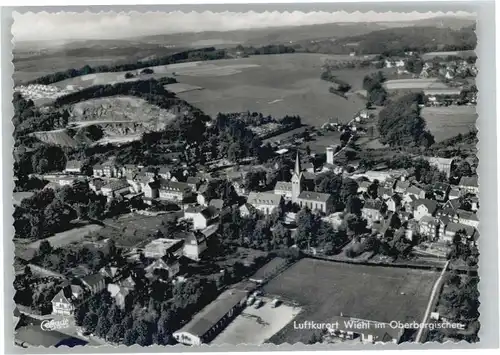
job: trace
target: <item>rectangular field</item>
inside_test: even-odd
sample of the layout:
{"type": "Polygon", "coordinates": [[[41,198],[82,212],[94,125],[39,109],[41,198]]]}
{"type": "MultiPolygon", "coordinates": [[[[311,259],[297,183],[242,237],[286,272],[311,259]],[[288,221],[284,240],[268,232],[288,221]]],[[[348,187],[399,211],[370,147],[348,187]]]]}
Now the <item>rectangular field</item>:
{"type": "Polygon", "coordinates": [[[421,90],[430,88],[435,89],[445,89],[449,87],[445,84],[439,81],[435,78],[430,79],[399,79],[389,80],[384,83],[385,88],[388,90],[410,90],[412,89],[417,90],[421,90]]]}
{"type": "MultiPolygon", "coordinates": [[[[295,319],[297,323],[305,321],[324,322],[330,322],[334,317],[342,315],[346,317],[351,317],[382,322],[401,321],[414,321],[421,322],[435,281],[438,277],[438,272],[401,268],[357,265],[310,259],[302,259],[294,265],[269,282],[264,288],[265,294],[281,297],[300,306],[304,309],[295,319]]],[[[293,324],[289,324],[269,340],[277,345],[286,342],[292,344],[299,342],[307,342],[314,331],[294,329],[293,324]]]]}
{"type": "Polygon", "coordinates": [[[459,134],[465,134],[475,129],[477,117],[476,106],[461,106],[435,107],[425,107],[421,113],[422,117],[426,120],[427,126],[435,137],[436,142],[438,142],[450,138],[459,134]]]}
{"type": "Polygon", "coordinates": [[[471,56],[475,56],[475,51],[473,50],[467,50],[463,51],[454,51],[434,52],[429,52],[422,55],[422,59],[426,60],[430,60],[436,57],[440,57],[445,58],[449,56],[456,56],[466,58],[471,56]]]}

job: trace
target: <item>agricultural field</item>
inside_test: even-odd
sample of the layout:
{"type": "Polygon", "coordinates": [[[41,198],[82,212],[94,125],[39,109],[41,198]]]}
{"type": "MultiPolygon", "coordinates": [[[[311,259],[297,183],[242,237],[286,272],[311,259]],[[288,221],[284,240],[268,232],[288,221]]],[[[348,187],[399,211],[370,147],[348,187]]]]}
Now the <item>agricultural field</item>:
{"type": "MultiPolygon", "coordinates": [[[[180,93],[178,96],[212,116],[220,112],[254,111],[275,117],[282,117],[288,115],[300,115],[303,123],[318,127],[333,118],[346,123],[365,105],[365,100],[357,94],[349,93],[345,99],[328,91],[331,83],[321,80],[320,76],[325,58],[332,57],[318,54],[295,53],[291,54],[260,56],[237,59],[212,61],[208,63],[199,63],[198,65],[207,69],[194,72],[186,70],[176,72],[176,77],[179,82],[202,87],[205,89],[180,93]],[[237,71],[233,70],[236,62],[239,66],[237,71]]],[[[362,69],[341,69],[333,72],[339,79],[348,82],[355,91],[361,89],[363,77],[377,69],[364,68],[362,69]]]]}
{"type": "Polygon", "coordinates": [[[426,53],[421,56],[423,60],[431,60],[436,57],[447,58],[445,57],[452,56],[456,56],[466,58],[471,56],[475,56],[475,51],[473,50],[467,50],[463,51],[452,51],[434,52],[430,52],[426,53]]]}
{"type": "Polygon", "coordinates": [[[436,78],[431,78],[429,79],[401,79],[389,80],[384,83],[384,87],[388,90],[412,90],[437,89],[445,89],[449,87],[440,81],[436,78]]]}
{"type": "MultiPolygon", "coordinates": [[[[393,320],[405,322],[422,321],[434,284],[438,277],[438,272],[401,268],[358,265],[325,261],[312,259],[302,259],[270,281],[264,288],[265,295],[276,296],[302,307],[302,311],[294,320],[299,323],[307,320],[317,322],[330,322],[334,316],[338,316],[342,313],[345,317],[352,317],[383,322],[389,322],[393,320]]],[[[290,323],[269,340],[274,344],[303,342],[307,343],[314,331],[293,329],[294,324],[290,323]]]]}
{"type": "Polygon", "coordinates": [[[186,49],[181,47],[175,47],[171,48],[161,45],[150,45],[146,43],[131,44],[130,42],[118,43],[121,41],[111,41],[114,43],[95,45],[91,43],[85,44],[76,44],[80,46],[76,48],[70,48],[60,47],[34,53],[22,48],[15,47],[13,63],[15,68],[13,78],[16,85],[28,81],[36,79],[42,76],[52,74],[56,72],[74,68],[81,68],[87,65],[91,66],[110,65],[134,62],[132,61],[142,60],[156,56],[168,55],[186,49]]]}
{"type": "Polygon", "coordinates": [[[422,117],[426,120],[427,126],[435,137],[436,142],[442,141],[462,133],[463,134],[475,129],[477,117],[476,106],[450,106],[446,107],[442,107],[425,107],[421,113],[422,117]]]}

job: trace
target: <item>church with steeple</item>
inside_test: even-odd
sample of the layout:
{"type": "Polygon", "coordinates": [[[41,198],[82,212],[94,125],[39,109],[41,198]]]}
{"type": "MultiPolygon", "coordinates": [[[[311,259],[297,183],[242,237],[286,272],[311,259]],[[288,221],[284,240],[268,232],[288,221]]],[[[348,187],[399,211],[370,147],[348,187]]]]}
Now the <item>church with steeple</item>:
{"type": "Polygon", "coordinates": [[[293,203],[297,203],[298,201],[299,196],[303,189],[304,183],[304,176],[301,168],[299,154],[297,150],[295,165],[295,168],[291,178],[291,199],[293,203]]]}
{"type": "Polygon", "coordinates": [[[327,214],[330,213],[333,208],[333,204],[331,195],[307,190],[306,188],[315,177],[314,174],[302,170],[300,161],[299,152],[297,151],[295,162],[295,165],[290,182],[282,181],[277,182],[274,189],[274,194],[278,195],[282,195],[285,199],[297,204],[302,207],[307,207],[314,211],[322,212],[327,214]]]}

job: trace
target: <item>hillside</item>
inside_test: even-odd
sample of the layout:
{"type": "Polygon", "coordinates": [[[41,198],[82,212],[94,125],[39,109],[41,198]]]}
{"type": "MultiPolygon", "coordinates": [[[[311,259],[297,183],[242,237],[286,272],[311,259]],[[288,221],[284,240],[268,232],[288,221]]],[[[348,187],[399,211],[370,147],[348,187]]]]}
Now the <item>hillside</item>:
{"type": "Polygon", "coordinates": [[[477,39],[474,30],[476,26],[469,26],[455,31],[447,28],[427,27],[406,27],[386,29],[372,32],[366,34],[347,37],[334,41],[319,41],[315,43],[301,43],[307,51],[328,53],[345,54],[355,50],[358,54],[375,54],[396,52],[400,52],[404,50],[411,50],[427,52],[430,51],[443,51],[466,50],[474,49],[477,43],[477,39]]]}

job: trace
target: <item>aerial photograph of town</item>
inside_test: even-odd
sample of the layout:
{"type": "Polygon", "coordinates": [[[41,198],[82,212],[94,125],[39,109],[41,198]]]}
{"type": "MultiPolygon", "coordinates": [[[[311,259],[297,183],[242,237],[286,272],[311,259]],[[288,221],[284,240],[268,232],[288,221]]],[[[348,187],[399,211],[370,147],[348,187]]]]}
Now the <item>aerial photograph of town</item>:
{"type": "Polygon", "coordinates": [[[476,17],[474,13],[315,13],[204,13],[196,12],[16,13],[13,20],[13,75],[14,236],[14,336],[17,348],[43,347],[184,345],[188,350],[200,345],[345,344],[479,342],[478,200],[476,105],[476,17]]]}

